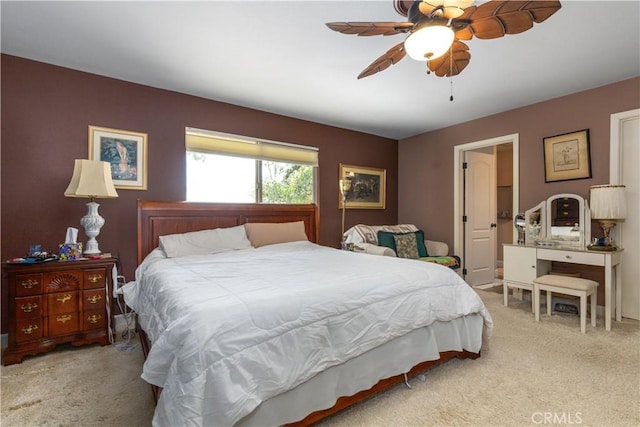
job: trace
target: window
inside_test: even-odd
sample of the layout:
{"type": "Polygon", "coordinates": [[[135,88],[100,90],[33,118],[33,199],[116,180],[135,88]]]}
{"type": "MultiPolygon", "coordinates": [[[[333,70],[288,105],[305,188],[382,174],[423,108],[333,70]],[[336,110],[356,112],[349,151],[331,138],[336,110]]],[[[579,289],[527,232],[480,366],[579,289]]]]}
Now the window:
{"type": "Polygon", "coordinates": [[[318,149],[290,144],[259,140],[233,135],[187,128],[186,141],[187,200],[208,202],[257,203],[291,203],[296,204],[311,203],[315,202],[315,169],[318,164],[318,149]]]}

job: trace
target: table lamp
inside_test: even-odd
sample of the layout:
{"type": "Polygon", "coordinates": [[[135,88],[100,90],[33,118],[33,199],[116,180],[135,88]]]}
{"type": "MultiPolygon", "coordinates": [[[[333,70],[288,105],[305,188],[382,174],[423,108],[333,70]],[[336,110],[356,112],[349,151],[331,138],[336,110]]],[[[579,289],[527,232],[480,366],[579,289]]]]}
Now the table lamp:
{"type": "Polygon", "coordinates": [[[604,233],[604,239],[596,245],[590,245],[592,249],[616,250],[617,247],[610,236],[611,229],[619,222],[625,219],[627,213],[625,189],[625,185],[598,185],[590,187],[590,198],[591,218],[599,221],[604,233]]]}
{"type": "Polygon", "coordinates": [[[85,255],[98,255],[101,253],[96,238],[105,222],[104,218],[99,215],[98,210],[99,204],[95,202],[95,198],[114,198],[118,196],[112,180],[110,167],[109,163],[101,161],[81,159],[76,159],[73,174],[68,187],[63,194],[67,197],[74,197],[89,198],[90,202],[86,204],[88,211],[86,215],[81,219],[80,224],[84,227],[85,232],[89,239],[84,252],[85,255]]]}

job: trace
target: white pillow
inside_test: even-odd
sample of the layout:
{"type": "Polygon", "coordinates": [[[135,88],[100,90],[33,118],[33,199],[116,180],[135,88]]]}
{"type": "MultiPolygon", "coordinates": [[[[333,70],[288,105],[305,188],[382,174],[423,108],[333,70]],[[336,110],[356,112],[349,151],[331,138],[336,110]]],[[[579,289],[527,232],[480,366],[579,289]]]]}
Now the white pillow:
{"type": "Polygon", "coordinates": [[[248,240],[244,226],[240,225],[234,227],[222,228],[177,234],[167,235],[159,237],[159,245],[168,258],[191,255],[210,254],[242,249],[251,248],[251,244],[248,240]]]}

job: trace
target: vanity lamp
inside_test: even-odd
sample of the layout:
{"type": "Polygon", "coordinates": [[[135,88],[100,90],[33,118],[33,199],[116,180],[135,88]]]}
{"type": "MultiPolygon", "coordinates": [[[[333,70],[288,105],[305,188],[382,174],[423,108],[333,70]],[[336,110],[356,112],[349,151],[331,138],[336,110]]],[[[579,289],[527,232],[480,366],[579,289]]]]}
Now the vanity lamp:
{"type": "Polygon", "coordinates": [[[618,249],[610,237],[610,231],[617,223],[625,219],[627,214],[625,187],[624,185],[598,185],[590,187],[590,198],[591,218],[599,221],[604,233],[604,246],[613,250],[618,249]]]}
{"type": "Polygon", "coordinates": [[[64,193],[65,197],[74,197],[89,198],[90,202],[86,204],[88,211],[86,215],[81,219],[80,223],[84,228],[86,234],[89,238],[83,253],[87,255],[98,255],[101,253],[96,238],[105,222],[104,218],[99,215],[98,210],[99,204],[95,202],[95,198],[114,198],[118,196],[112,180],[111,173],[110,164],[102,161],[80,159],[76,159],[73,174],[68,187],[64,193]]]}

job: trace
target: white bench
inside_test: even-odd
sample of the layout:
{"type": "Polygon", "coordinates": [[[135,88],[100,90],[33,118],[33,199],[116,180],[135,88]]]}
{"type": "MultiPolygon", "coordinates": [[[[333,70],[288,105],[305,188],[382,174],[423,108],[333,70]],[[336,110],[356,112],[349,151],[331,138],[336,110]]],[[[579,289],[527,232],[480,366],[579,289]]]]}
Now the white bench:
{"type": "Polygon", "coordinates": [[[559,275],[544,275],[533,280],[533,293],[535,321],[539,321],[540,313],[540,291],[546,291],[547,301],[547,315],[551,315],[552,293],[558,293],[580,297],[580,318],[581,332],[586,334],[586,325],[587,297],[590,296],[591,308],[591,324],[594,328],[596,324],[597,290],[598,283],[594,281],[586,279],[559,275]]]}

